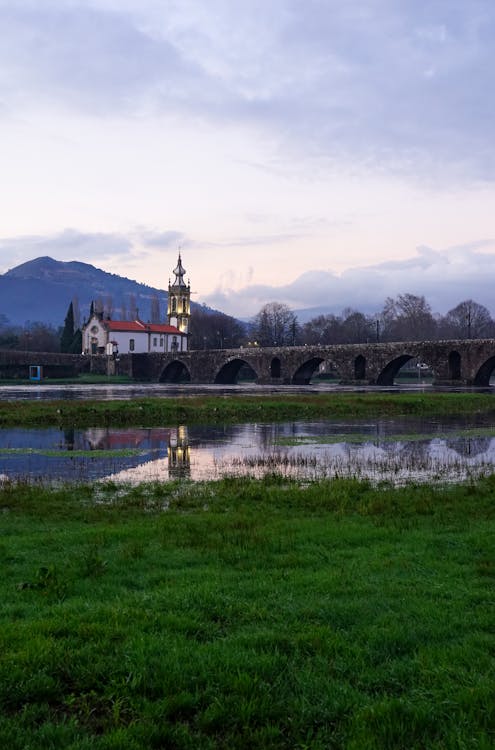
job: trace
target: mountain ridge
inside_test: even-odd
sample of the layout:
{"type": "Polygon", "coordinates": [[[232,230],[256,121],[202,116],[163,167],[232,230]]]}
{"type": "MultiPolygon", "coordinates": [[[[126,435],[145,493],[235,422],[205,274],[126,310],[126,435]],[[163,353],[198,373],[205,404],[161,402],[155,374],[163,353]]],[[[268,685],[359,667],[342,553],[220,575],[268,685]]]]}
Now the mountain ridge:
{"type": "Polygon", "coordinates": [[[88,317],[91,301],[101,298],[104,303],[112,302],[114,309],[114,315],[117,319],[122,308],[128,309],[130,300],[134,297],[142,320],[148,320],[151,315],[151,301],[153,296],[158,296],[162,320],[165,315],[168,296],[164,289],[149,286],[116,274],[110,273],[82,261],[59,261],[47,256],[40,256],[10,269],[0,276],[0,315],[4,315],[12,325],[23,325],[28,321],[38,321],[58,327],[63,324],[70,302],[77,298],[82,318],[88,317]]]}

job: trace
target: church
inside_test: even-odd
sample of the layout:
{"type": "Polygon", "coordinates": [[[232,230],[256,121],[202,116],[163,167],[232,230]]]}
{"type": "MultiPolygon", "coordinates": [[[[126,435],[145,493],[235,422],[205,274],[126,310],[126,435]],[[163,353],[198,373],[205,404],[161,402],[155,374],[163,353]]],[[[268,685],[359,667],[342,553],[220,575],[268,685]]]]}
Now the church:
{"type": "Polygon", "coordinates": [[[184,281],[185,270],[179,253],[177,265],[173,272],[175,277],[174,281],[168,285],[168,302],[167,315],[168,323],[153,324],[144,322],[137,317],[131,321],[113,320],[104,317],[102,313],[91,313],[89,320],[82,326],[82,354],[105,354],[109,355],[133,353],[158,353],[187,351],[190,319],[190,284],[184,281]]]}

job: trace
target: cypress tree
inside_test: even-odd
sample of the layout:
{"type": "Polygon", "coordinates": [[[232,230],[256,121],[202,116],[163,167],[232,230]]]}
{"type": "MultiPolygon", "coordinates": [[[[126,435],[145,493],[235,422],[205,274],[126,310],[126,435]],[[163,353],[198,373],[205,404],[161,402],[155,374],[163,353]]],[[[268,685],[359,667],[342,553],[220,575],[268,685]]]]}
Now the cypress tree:
{"type": "Polygon", "coordinates": [[[76,354],[81,354],[82,350],[82,333],[80,329],[77,329],[74,334],[73,339],[70,346],[69,352],[76,354]]]}

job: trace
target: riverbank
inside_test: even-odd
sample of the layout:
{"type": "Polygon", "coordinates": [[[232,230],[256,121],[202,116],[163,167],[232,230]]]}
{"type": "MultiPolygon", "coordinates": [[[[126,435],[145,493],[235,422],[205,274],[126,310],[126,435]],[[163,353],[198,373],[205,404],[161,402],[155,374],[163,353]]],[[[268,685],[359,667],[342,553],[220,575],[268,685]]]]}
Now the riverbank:
{"type": "Polygon", "coordinates": [[[263,481],[229,479],[218,483],[141,485],[131,489],[107,485],[54,490],[10,484],[0,489],[3,534],[0,547],[3,573],[1,578],[0,745],[13,750],[35,747],[86,749],[174,747],[204,749],[257,747],[275,750],[344,748],[382,750],[400,748],[492,748],[495,733],[493,599],[495,572],[495,480],[436,490],[429,486],[395,489],[347,480],[304,484],[270,478],[263,481]]]}
{"type": "Polygon", "coordinates": [[[183,396],[175,398],[142,398],[129,401],[0,401],[0,426],[32,426],[57,425],[62,427],[109,426],[124,426],[128,425],[151,426],[170,424],[209,424],[269,421],[399,416],[483,414],[495,414],[495,399],[492,394],[474,393],[369,393],[323,393],[307,395],[213,396],[183,396]]]}
{"type": "MultiPolygon", "coordinates": [[[[76,377],[60,378],[43,378],[41,382],[44,385],[53,386],[68,385],[106,385],[135,384],[134,380],[128,376],[122,375],[113,375],[109,376],[90,373],[82,373],[76,377]]],[[[39,382],[34,382],[28,379],[18,378],[0,378],[0,387],[9,385],[18,386],[26,386],[30,387],[34,390],[39,386],[39,382]]]]}

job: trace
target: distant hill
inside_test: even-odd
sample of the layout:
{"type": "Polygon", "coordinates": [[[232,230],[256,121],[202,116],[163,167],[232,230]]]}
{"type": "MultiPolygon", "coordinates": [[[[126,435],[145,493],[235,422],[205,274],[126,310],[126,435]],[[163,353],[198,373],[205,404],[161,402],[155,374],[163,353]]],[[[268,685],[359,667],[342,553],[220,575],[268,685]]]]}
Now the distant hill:
{"type": "Polygon", "coordinates": [[[48,257],[40,257],[15,267],[0,276],[0,320],[3,314],[12,324],[23,325],[28,321],[38,321],[58,327],[62,325],[71,300],[77,298],[82,319],[88,316],[91,300],[101,299],[106,305],[110,300],[113,305],[113,319],[121,318],[122,308],[129,311],[129,303],[134,295],[141,319],[147,321],[151,315],[151,299],[155,294],[159,298],[162,320],[166,314],[167,294],[165,290],[151,287],[123,277],[103,271],[89,264],[75,261],[67,262],[58,261],[48,257]]]}
{"type": "MultiPolygon", "coordinates": [[[[298,309],[294,311],[299,323],[303,324],[314,318],[323,315],[334,315],[338,316],[342,315],[344,308],[341,304],[337,305],[331,305],[323,307],[317,307],[298,309]]],[[[366,314],[371,314],[375,312],[375,308],[362,302],[359,306],[355,305],[351,305],[353,309],[357,309],[366,314]]]]}

